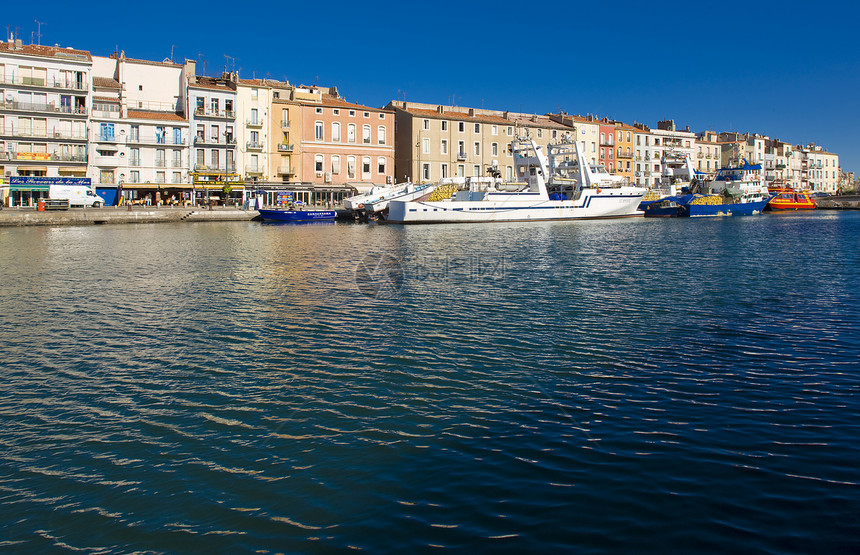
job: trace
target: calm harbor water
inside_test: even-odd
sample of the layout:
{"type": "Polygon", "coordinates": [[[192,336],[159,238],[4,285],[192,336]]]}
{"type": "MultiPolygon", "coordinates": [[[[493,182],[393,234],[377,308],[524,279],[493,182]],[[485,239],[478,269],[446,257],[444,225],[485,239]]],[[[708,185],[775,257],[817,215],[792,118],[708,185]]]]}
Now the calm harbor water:
{"type": "Polygon", "coordinates": [[[228,552],[409,551],[441,548],[518,552],[857,553],[860,549],[860,363],[860,213],[819,213],[702,220],[635,220],[425,227],[235,223],[0,229],[0,337],[3,370],[0,385],[0,551],[25,553],[228,552]]]}

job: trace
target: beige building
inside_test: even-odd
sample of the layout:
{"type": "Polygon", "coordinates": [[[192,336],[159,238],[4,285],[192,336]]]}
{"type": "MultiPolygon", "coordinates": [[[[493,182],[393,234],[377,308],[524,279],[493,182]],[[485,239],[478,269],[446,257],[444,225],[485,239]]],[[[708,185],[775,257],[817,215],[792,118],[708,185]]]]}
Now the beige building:
{"type": "Polygon", "coordinates": [[[710,131],[706,131],[698,134],[695,142],[695,157],[693,158],[695,170],[706,174],[707,178],[713,178],[720,167],[722,146],[719,141],[719,136],[716,132],[710,131]]]}
{"type": "Polygon", "coordinates": [[[803,154],[801,165],[801,187],[812,192],[821,192],[832,194],[837,192],[840,182],[840,172],[838,154],[828,152],[818,145],[810,144],[805,147],[799,148],[803,154]]]}
{"type": "Polygon", "coordinates": [[[516,136],[530,136],[539,145],[544,147],[572,129],[568,126],[555,121],[553,117],[473,108],[391,101],[386,108],[394,112],[395,128],[395,181],[431,182],[450,177],[469,177],[496,174],[507,180],[514,180],[514,160],[509,146],[516,136]]]}

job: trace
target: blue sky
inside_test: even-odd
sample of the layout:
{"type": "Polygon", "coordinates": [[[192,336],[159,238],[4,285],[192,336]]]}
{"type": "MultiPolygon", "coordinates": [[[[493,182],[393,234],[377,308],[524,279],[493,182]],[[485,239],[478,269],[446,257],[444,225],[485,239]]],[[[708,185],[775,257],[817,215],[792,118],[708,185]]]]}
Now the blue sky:
{"type": "Polygon", "coordinates": [[[725,2],[647,2],[622,0],[584,5],[578,2],[440,1],[429,3],[376,1],[354,2],[209,2],[62,2],[14,3],[0,13],[0,30],[18,31],[21,40],[76,47],[106,57],[119,47],[129,57],[156,60],[167,58],[205,60],[207,74],[219,73],[227,63],[244,78],[267,77],[297,84],[334,85],[352,102],[378,107],[393,99],[535,113],[563,111],[655,125],[658,120],[670,118],[692,130],[757,132],[795,144],[813,142],[839,154],[842,168],[860,173],[860,49],[855,35],[860,8],[856,2],[739,2],[733,11],[721,11],[725,2]],[[36,38],[37,20],[41,22],[41,39],[36,38]]]}

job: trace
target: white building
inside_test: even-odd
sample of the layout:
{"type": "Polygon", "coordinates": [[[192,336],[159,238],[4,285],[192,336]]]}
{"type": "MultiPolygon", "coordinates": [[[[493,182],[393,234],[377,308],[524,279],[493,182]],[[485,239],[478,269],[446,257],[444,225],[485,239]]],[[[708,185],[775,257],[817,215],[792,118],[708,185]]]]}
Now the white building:
{"type": "Polygon", "coordinates": [[[127,202],[145,202],[190,201],[189,157],[189,124],[185,114],[185,93],[184,67],[169,61],[153,62],[126,58],[123,51],[117,56],[105,57],[93,57],[93,106],[90,136],[90,177],[100,187],[120,187],[122,194],[127,202]]]}
{"type": "Polygon", "coordinates": [[[196,61],[186,61],[185,67],[187,83],[187,100],[190,117],[190,130],[193,136],[191,180],[196,202],[206,199],[230,197],[235,199],[242,197],[241,179],[237,165],[236,109],[237,101],[236,93],[238,78],[236,73],[226,73],[218,78],[196,75],[196,61]],[[227,192],[234,187],[238,187],[236,192],[227,192]]]}
{"type": "Polygon", "coordinates": [[[48,185],[44,184],[27,185],[10,183],[14,177],[85,177],[87,165],[87,121],[89,112],[92,59],[89,52],[65,48],[31,45],[24,45],[19,41],[0,42],[0,174],[5,179],[1,195],[5,203],[31,206],[38,197],[46,195],[48,185]]]}

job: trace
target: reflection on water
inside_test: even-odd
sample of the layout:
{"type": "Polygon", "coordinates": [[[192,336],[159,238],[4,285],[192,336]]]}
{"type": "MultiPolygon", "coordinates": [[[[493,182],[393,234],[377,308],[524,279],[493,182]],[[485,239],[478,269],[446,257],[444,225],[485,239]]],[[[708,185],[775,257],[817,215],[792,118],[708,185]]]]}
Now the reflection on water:
{"type": "Polygon", "coordinates": [[[0,229],[1,333],[5,377],[0,383],[3,531],[2,546],[16,551],[313,551],[354,547],[374,551],[401,551],[431,546],[519,551],[576,550],[847,552],[857,550],[856,505],[857,335],[858,215],[815,213],[807,215],[672,221],[635,220],[411,227],[370,225],[277,226],[243,223],[0,229]]]}

